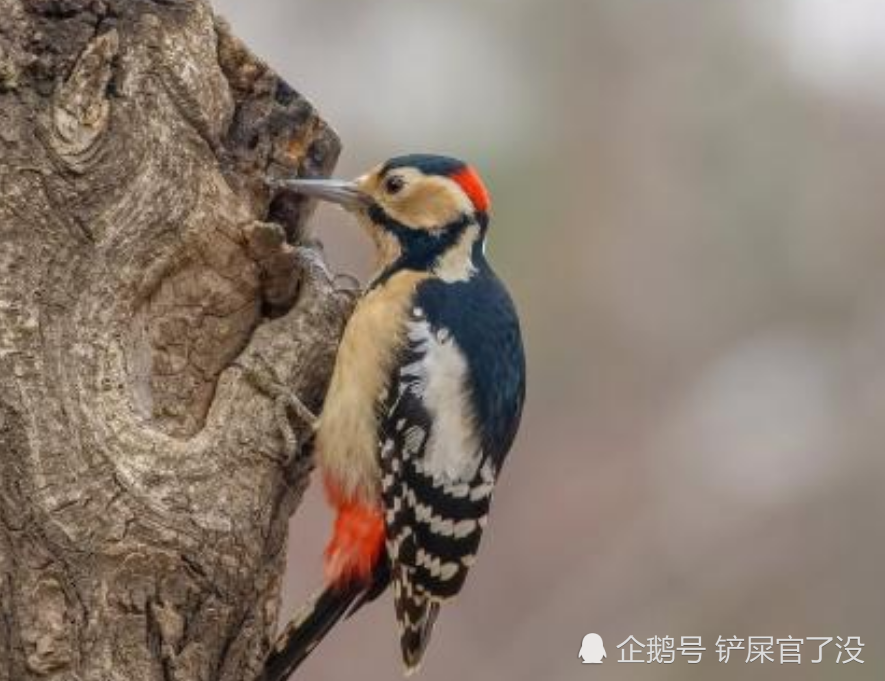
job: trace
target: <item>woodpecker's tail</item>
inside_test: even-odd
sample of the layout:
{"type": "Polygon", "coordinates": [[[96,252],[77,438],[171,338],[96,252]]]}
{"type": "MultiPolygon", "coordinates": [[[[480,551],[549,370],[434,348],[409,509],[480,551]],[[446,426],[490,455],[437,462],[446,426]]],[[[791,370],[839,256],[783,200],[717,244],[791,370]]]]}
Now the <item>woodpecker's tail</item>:
{"type": "Polygon", "coordinates": [[[285,681],[300,665],[339,620],[343,617],[352,615],[364,605],[374,600],[385,591],[390,581],[390,571],[387,561],[379,561],[368,584],[354,580],[348,583],[326,587],[311,598],[277,639],[265,662],[264,671],[261,681],[285,681]]]}
{"type": "Polygon", "coordinates": [[[418,671],[432,633],[433,627],[439,613],[440,603],[430,601],[424,596],[416,592],[407,572],[398,569],[393,580],[394,601],[400,633],[400,639],[405,675],[410,676],[418,671]]]}
{"type": "Polygon", "coordinates": [[[420,607],[420,612],[413,615],[414,619],[407,620],[401,631],[400,640],[404,666],[404,673],[406,677],[411,676],[419,670],[432,632],[433,626],[439,613],[440,604],[426,601],[420,607]]]}
{"type": "Polygon", "coordinates": [[[350,585],[338,587],[328,587],[313,596],[278,638],[265,661],[263,681],[285,681],[300,665],[339,620],[344,616],[359,597],[365,593],[367,586],[355,583],[350,585]]]}

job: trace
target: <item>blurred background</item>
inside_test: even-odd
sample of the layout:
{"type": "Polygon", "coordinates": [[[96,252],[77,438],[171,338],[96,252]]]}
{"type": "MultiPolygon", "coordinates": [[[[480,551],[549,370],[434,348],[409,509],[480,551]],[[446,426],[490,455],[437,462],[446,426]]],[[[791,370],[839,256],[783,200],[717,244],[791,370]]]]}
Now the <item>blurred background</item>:
{"type": "MultiPolygon", "coordinates": [[[[442,612],[421,681],[623,679],[885,679],[885,456],[885,5],[879,0],[654,0],[377,0],[214,0],[237,34],[316,104],[345,142],[337,174],[351,177],[389,156],[410,151],[444,152],[469,159],[486,179],[496,203],[488,253],[521,309],[529,359],[529,397],[522,431],[504,474],[482,555],[461,599],[442,612]],[[816,666],[818,641],[803,644],[801,665],[745,663],[747,650],[733,652],[728,665],[716,661],[717,636],[834,637],[816,666]],[[643,643],[654,636],[701,636],[706,649],[700,665],[620,664],[617,645],[632,635],[643,643]],[[578,664],[580,641],[589,631],[602,635],[609,658],[602,667],[578,664]],[[860,636],[865,663],[836,664],[838,637],[860,636]]],[[[308,661],[299,677],[322,681],[396,679],[401,675],[390,598],[338,628],[308,661]]],[[[293,522],[284,617],[320,582],[322,550],[332,519],[316,489],[293,522]]],[[[365,277],[371,265],[368,243],[347,219],[323,207],[313,221],[335,268],[365,277]]]]}

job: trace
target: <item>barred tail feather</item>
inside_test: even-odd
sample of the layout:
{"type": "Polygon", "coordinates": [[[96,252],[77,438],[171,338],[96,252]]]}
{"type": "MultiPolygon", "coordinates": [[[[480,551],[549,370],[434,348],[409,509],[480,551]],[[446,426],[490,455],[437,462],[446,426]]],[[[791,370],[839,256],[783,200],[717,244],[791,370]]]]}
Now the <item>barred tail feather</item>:
{"type": "Polygon", "coordinates": [[[411,628],[407,625],[401,633],[401,646],[406,676],[410,676],[419,670],[425,652],[430,640],[433,626],[437,618],[441,606],[437,603],[425,602],[422,613],[417,621],[412,623],[415,628],[411,628]]]}
{"type": "Polygon", "coordinates": [[[263,681],[285,681],[294,672],[332,628],[348,611],[354,603],[366,590],[366,586],[358,583],[353,583],[342,587],[328,587],[318,593],[304,606],[299,614],[286,628],[276,641],[265,662],[263,681]]]}
{"type": "Polygon", "coordinates": [[[398,579],[394,580],[394,601],[400,632],[401,649],[406,676],[410,676],[418,670],[430,639],[433,627],[439,613],[440,604],[427,599],[423,594],[416,593],[404,571],[400,571],[398,579]]]}

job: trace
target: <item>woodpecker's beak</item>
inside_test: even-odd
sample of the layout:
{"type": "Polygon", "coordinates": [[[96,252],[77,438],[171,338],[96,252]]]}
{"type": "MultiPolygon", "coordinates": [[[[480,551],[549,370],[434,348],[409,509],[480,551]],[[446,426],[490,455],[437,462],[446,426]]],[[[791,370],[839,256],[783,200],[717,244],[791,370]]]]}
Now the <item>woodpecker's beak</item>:
{"type": "Polygon", "coordinates": [[[279,180],[274,182],[274,186],[297,192],[310,197],[338,204],[348,209],[355,209],[369,205],[370,199],[354,182],[330,179],[293,179],[291,180],[279,180]]]}

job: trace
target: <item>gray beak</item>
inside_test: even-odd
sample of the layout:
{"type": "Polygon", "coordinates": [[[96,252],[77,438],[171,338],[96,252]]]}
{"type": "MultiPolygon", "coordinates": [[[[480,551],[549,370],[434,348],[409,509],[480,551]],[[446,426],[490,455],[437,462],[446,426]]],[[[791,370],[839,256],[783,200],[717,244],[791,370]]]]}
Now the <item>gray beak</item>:
{"type": "Polygon", "coordinates": [[[283,189],[287,189],[313,198],[338,204],[348,209],[353,209],[369,205],[370,199],[366,194],[362,192],[354,182],[330,179],[294,179],[290,180],[277,180],[273,182],[273,186],[283,189]]]}

